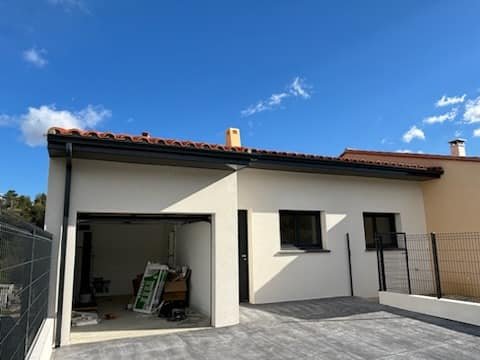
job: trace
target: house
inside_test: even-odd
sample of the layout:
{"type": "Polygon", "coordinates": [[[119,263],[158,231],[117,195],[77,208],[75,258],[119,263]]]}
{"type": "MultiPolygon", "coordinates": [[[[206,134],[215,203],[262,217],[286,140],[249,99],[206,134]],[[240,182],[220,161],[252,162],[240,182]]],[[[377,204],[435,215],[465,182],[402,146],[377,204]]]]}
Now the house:
{"type": "Polygon", "coordinates": [[[480,163],[480,157],[472,156],[466,156],[465,139],[455,139],[450,142],[450,155],[402,153],[346,149],[339,157],[346,160],[357,160],[397,162],[414,165],[443,167],[444,173],[442,177],[431,181],[423,182],[422,187],[428,232],[480,232],[480,223],[476,217],[470,215],[480,213],[480,163]]]}
{"type": "Polygon", "coordinates": [[[81,292],[82,274],[87,273],[87,286],[92,277],[102,282],[101,292],[114,296],[131,294],[131,280],[143,270],[147,261],[159,259],[178,265],[187,264],[192,269],[190,306],[208,318],[209,324],[215,328],[239,323],[239,303],[243,301],[255,304],[317,298],[355,295],[367,297],[376,296],[378,288],[376,257],[372,232],[403,231],[413,233],[427,232],[423,195],[423,183],[442,177],[443,170],[437,166],[410,164],[399,161],[358,160],[254,149],[242,146],[238,129],[227,129],[225,145],[155,138],[146,133],[137,136],[71,129],[51,128],[48,133],[49,171],[46,229],[53,234],[55,262],[51,272],[50,316],[57,318],[56,344],[61,346],[70,342],[72,308],[81,292]],[[346,237],[350,238],[351,261],[349,265],[346,237]]]}
{"type": "MultiPolygon", "coordinates": [[[[476,299],[480,294],[478,283],[480,272],[478,265],[478,254],[480,254],[480,224],[476,215],[480,212],[480,157],[466,156],[465,139],[455,139],[449,142],[450,148],[450,155],[400,153],[347,149],[339,157],[348,160],[392,161],[421,166],[441,166],[445,173],[439,178],[421,184],[423,196],[427,229],[431,234],[407,236],[410,269],[407,274],[413,279],[413,294],[424,294],[435,293],[439,296],[456,299],[476,299]],[[434,256],[437,263],[436,274],[434,278],[437,283],[433,287],[432,276],[427,275],[426,282],[418,269],[424,267],[428,270],[422,274],[432,274],[435,265],[434,256]],[[424,258],[425,250],[433,255],[424,258]]],[[[478,324],[478,316],[474,316],[477,309],[464,310],[462,306],[469,308],[469,303],[452,303],[447,306],[452,306],[447,312],[436,299],[425,298],[424,308],[411,309],[412,302],[405,295],[395,294],[390,298],[387,293],[380,301],[385,304],[474,324],[478,324]],[[460,317],[463,313],[467,314],[464,318],[460,317]]],[[[413,305],[418,306],[423,299],[412,297],[413,305]]],[[[396,261],[389,260],[390,264],[396,261]]]]}

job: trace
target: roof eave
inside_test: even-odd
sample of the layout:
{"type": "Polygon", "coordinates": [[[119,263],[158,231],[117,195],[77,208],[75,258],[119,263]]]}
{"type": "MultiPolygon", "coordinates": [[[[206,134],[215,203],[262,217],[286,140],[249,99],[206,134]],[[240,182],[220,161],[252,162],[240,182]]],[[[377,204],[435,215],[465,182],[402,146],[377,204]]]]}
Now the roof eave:
{"type": "Polygon", "coordinates": [[[443,172],[439,169],[408,168],[355,162],[284,157],[276,155],[253,153],[191,148],[164,146],[158,144],[123,142],[116,140],[84,138],[85,137],[53,134],[47,134],[49,156],[53,158],[65,156],[65,143],[73,143],[73,158],[90,159],[121,162],[190,167],[227,170],[232,171],[232,165],[261,169],[342,175],[424,181],[440,177],[443,172]]]}
{"type": "Polygon", "coordinates": [[[349,159],[348,155],[365,155],[371,157],[366,159],[371,159],[377,156],[385,156],[397,158],[406,158],[419,159],[455,161],[480,162],[480,157],[476,156],[456,156],[440,154],[411,153],[383,151],[371,150],[351,149],[347,148],[338,156],[338,158],[349,159]]]}

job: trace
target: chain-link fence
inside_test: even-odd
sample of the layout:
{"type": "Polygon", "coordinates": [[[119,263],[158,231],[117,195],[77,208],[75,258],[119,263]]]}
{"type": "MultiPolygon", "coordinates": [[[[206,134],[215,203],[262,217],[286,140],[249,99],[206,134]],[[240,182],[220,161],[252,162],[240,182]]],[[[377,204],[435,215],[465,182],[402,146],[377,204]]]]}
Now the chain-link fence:
{"type": "Polygon", "coordinates": [[[17,359],[24,359],[43,321],[47,315],[50,264],[51,260],[51,249],[52,239],[50,234],[34,226],[12,217],[0,214],[0,359],[4,360],[17,359]]]}
{"type": "Polygon", "coordinates": [[[412,234],[398,233],[376,234],[379,276],[379,289],[387,291],[441,297],[446,297],[454,299],[480,302],[480,233],[471,232],[469,233],[446,233],[412,234]],[[390,243],[393,236],[397,240],[398,247],[385,249],[383,243],[390,243]]]}

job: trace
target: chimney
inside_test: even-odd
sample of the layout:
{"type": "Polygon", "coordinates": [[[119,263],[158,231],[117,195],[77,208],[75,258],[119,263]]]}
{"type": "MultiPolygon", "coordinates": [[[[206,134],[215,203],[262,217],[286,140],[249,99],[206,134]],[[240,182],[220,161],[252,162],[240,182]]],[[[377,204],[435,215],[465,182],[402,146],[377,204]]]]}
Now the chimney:
{"type": "Polygon", "coordinates": [[[464,157],[466,156],[465,144],[465,140],[463,139],[457,138],[449,142],[450,146],[450,150],[451,156],[464,157]]]}
{"type": "Polygon", "coordinates": [[[241,147],[240,129],[236,128],[228,128],[226,132],[226,146],[233,147],[241,147]]]}

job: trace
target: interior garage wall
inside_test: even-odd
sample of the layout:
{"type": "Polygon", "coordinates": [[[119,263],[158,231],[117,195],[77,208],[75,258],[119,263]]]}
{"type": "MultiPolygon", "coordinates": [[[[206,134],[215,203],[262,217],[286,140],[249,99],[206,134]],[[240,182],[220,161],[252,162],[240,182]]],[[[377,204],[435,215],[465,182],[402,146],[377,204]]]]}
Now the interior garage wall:
{"type": "Polygon", "coordinates": [[[211,248],[210,241],[211,235],[210,224],[206,222],[197,222],[195,223],[182,225],[177,227],[176,234],[176,262],[178,266],[184,265],[188,265],[192,271],[190,285],[190,306],[203,314],[210,316],[211,311],[210,307],[211,301],[211,248]]]}
{"type": "Polygon", "coordinates": [[[133,294],[132,280],[139,274],[143,273],[147,261],[159,262],[164,264],[168,263],[168,233],[173,230],[173,225],[163,223],[157,224],[127,224],[116,223],[112,224],[95,224],[91,225],[92,237],[92,256],[91,277],[101,277],[111,281],[108,295],[122,295],[133,294]]]}
{"type": "Polygon", "coordinates": [[[351,245],[354,295],[370,297],[378,295],[378,284],[376,255],[375,251],[366,250],[363,221],[363,212],[388,212],[399,214],[401,227],[398,231],[404,231],[408,233],[424,233],[426,229],[421,183],[413,181],[406,181],[370,178],[245,169],[238,173],[239,195],[239,209],[248,209],[249,242],[250,302],[263,303],[350,295],[346,242],[346,233],[350,234],[351,245]],[[312,252],[308,253],[281,251],[279,210],[307,210],[320,212],[322,216],[322,239],[323,247],[331,252],[312,252]]]}

